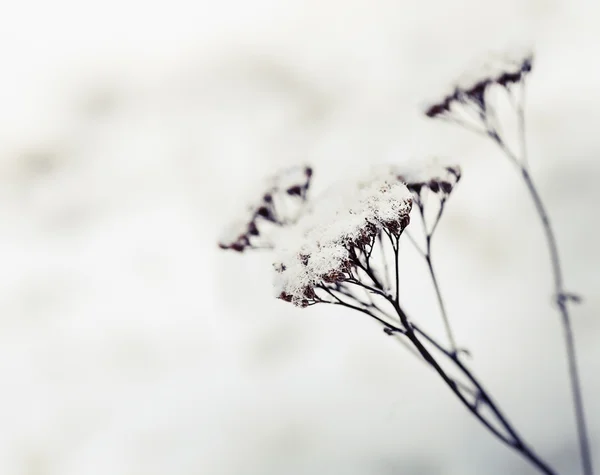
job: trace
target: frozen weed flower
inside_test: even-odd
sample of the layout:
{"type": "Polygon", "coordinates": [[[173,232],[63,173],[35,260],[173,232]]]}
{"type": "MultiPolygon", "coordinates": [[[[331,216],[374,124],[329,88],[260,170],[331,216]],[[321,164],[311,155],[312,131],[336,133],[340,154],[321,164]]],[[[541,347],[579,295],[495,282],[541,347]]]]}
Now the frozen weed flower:
{"type": "Polygon", "coordinates": [[[487,133],[490,128],[488,121],[490,113],[490,106],[487,96],[488,91],[493,87],[501,87],[510,93],[513,87],[521,85],[532,69],[533,61],[533,54],[528,50],[511,55],[496,55],[486,62],[482,62],[479,66],[458,80],[452,92],[426,107],[425,115],[431,118],[437,118],[454,122],[471,128],[483,125],[483,129],[477,131],[487,133]]]}
{"type": "Polygon", "coordinates": [[[256,197],[243,212],[242,216],[231,224],[223,234],[218,245],[223,249],[229,249],[241,252],[247,249],[272,248],[272,243],[265,235],[265,231],[260,229],[265,225],[283,226],[294,222],[302,205],[306,201],[312,175],[312,168],[304,166],[286,169],[269,178],[262,184],[256,197]]]}
{"type": "Polygon", "coordinates": [[[412,204],[412,192],[389,171],[377,170],[353,184],[334,188],[317,202],[312,207],[287,234],[288,244],[274,265],[276,272],[276,292],[278,297],[302,308],[320,302],[331,302],[330,297],[334,297],[333,292],[339,290],[342,282],[361,283],[360,271],[369,273],[369,261],[377,236],[384,232],[389,238],[397,241],[408,223],[412,204]]]}
{"type": "MultiPolygon", "coordinates": [[[[568,304],[580,302],[580,297],[565,289],[562,267],[560,262],[557,243],[548,213],[530,172],[528,162],[525,125],[525,83],[533,64],[533,56],[530,51],[523,54],[495,58],[471,74],[462,78],[451,93],[446,95],[425,109],[426,116],[448,121],[487,138],[497,145],[505,156],[517,169],[528,190],[543,228],[550,256],[554,285],[555,300],[563,328],[576,423],[577,427],[582,466],[582,470],[585,475],[592,475],[593,471],[581,389],[578,373],[574,339],[570,321],[570,310],[568,304]],[[515,114],[517,125],[517,138],[508,138],[506,121],[501,117],[498,99],[506,100],[515,114]]],[[[439,219],[439,214],[430,233],[424,225],[427,234],[426,248],[423,252],[431,271],[433,283],[437,291],[437,284],[431,264],[430,244],[431,236],[439,219]]],[[[552,473],[546,466],[543,473],[552,473]]],[[[417,201],[423,217],[421,203],[417,201]]],[[[442,306],[442,312],[446,321],[445,311],[442,306]]],[[[440,215],[444,207],[441,201],[440,215]]]]}
{"type": "MultiPolygon", "coordinates": [[[[270,179],[243,217],[220,242],[221,248],[242,251],[249,248],[274,247],[265,237],[276,228],[281,230],[277,256],[274,264],[276,297],[300,307],[326,303],[357,311],[375,321],[386,333],[404,345],[433,371],[464,406],[493,436],[520,455],[533,467],[547,475],[558,474],[531,448],[462,357],[468,352],[456,344],[433,262],[431,242],[448,199],[462,176],[459,166],[432,160],[411,166],[388,165],[375,167],[356,181],[347,180],[317,200],[306,201],[312,172],[309,168],[290,169],[270,179]],[[417,319],[408,316],[399,287],[399,244],[403,236],[411,240],[426,263],[446,332],[445,341],[423,329],[417,319]],[[422,227],[414,224],[406,229],[412,218],[421,221],[422,227]],[[421,243],[412,235],[422,230],[421,243]]],[[[450,121],[482,135],[494,142],[515,165],[528,188],[543,226],[549,247],[557,305],[564,331],[571,387],[584,475],[593,475],[592,465],[568,303],[578,301],[578,296],[565,291],[556,240],[545,207],[529,173],[525,140],[524,103],[525,81],[532,69],[532,56],[529,52],[516,56],[503,56],[485,64],[474,73],[459,80],[453,90],[425,110],[428,117],[450,121]],[[502,132],[506,128],[496,99],[509,99],[517,114],[518,147],[511,147],[502,132]]]]}
{"type": "Polygon", "coordinates": [[[433,236],[443,214],[447,200],[461,178],[461,170],[459,166],[435,158],[429,160],[393,168],[395,175],[400,181],[404,182],[413,195],[413,199],[421,224],[422,235],[419,240],[411,233],[406,232],[409,239],[426,262],[438,300],[448,339],[452,351],[457,352],[458,348],[456,344],[437,281],[433,264],[431,247],[433,236]],[[430,200],[431,194],[435,198],[430,200]]]}
{"type": "Polygon", "coordinates": [[[417,246],[417,250],[426,257],[429,253],[430,242],[433,234],[442,216],[446,202],[450,195],[461,178],[461,170],[458,165],[435,158],[425,160],[415,161],[400,166],[396,165],[387,165],[382,167],[407,186],[413,195],[413,202],[423,224],[425,250],[415,243],[415,239],[409,234],[411,241],[417,246]]]}
{"type": "Polygon", "coordinates": [[[382,166],[383,169],[387,169],[389,173],[394,175],[398,180],[405,184],[417,200],[420,200],[421,195],[424,190],[428,190],[442,199],[446,199],[451,193],[461,177],[461,168],[455,164],[445,163],[436,158],[427,160],[423,160],[409,164],[397,165],[390,165],[382,166]]]}
{"type": "Polygon", "coordinates": [[[460,168],[430,160],[415,167],[386,165],[375,167],[355,181],[348,180],[304,206],[302,215],[298,220],[282,219],[281,206],[273,204],[277,195],[299,198],[304,205],[310,173],[305,173],[307,182],[295,180],[278,180],[263,199],[249,210],[249,216],[233,234],[229,245],[221,243],[223,248],[241,248],[256,247],[252,240],[263,233],[250,226],[258,221],[268,224],[278,223],[281,228],[279,250],[274,266],[276,273],[276,296],[301,307],[324,303],[351,309],[369,317],[437,374],[448,388],[469,411],[497,438],[519,453],[542,472],[551,475],[556,473],[530,449],[474,374],[461,359],[465,351],[456,347],[450,332],[442,296],[431,262],[431,238],[442,213],[444,204],[460,178],[460,168]],[[442,314],[448,329],[450,348],[425,330],[405,312],[399,291],[399,244],[409,223],[413,203],[417,203],[426,236],[426,247],[421,251],[428,265],[442,314]],[[425,221],[424,210],[432,202],[439,203],[434,227],[429,229],[425,221]],[[428,194],[436,199],[424,199],[428,194]],[[388,254],[390,246],[394,255],[388,254]]]}

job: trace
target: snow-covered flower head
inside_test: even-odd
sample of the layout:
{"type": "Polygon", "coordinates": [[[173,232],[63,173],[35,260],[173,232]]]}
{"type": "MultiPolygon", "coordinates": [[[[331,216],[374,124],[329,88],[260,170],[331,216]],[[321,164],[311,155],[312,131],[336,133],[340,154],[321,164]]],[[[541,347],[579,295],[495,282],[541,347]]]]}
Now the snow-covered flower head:
{"type": "Polygon", "coordinates": [[[456,112],[456,109],[462,106],[471,106],[476,108],[478,112],[484,114],[486,109],[486,91],[494,85],[508,89],[515,84],[521,83],[525,76],[532,70],[533,56],[532,51],[528,49],[511,54],[493,55],[486,61],[480,62],[478,66],[459,78],[451,92],[426,107],[425,114],[431,118],[446,118],[456,112]]]}
{"type": "Polygon", "coordinates": [[[306,199],[312,176],[312,169],[307,166],[299,166],[280,171],[260,184],[257,191],[239,218],[228,227],[219,240],[219,246],[223,249],[229,249],[241,252],[247,249],[269,248],[273,246],[261,229],[261,225],[271,224],[277,226],[282,226],[294,221],[297,217],[298,211],[301,205],[306,199]]]}
{"type": "MultiPolygon", "coordinates": [[[[277,297],[303,307],[320,302],[339,303],[339,296],[352,292],[352,288],[373,285],[375,278],[387,273],[386,265],[378,269],[381,259],[385,260],[384,243],[390,244],[397,255],[400,238],[410,221],[410,215],[414,202],[424,220],[424,208],[426,194],[434,195],[438,204],[437,223],[445,202],[461,177],[460,167],[435,159],[429,159],[401,165],[390,164],[373,166],[352,179],[346,178],[316,199],[306,200],[306,194],[312,174],[309,168],[288,170],[278,174],[264,186],[257,203],[247,210],[247,217],[219,244],[222,248],[240,251],[250,248],[266,247],[265,236],[276,238],[268,242],[268,247],[277,251],[274,266],[276,271],[275,284],[277,297]],[[282,198],[296,200],[294,217],[283,217],[290,209],[282,198]],[[370,260],[374,248],[379,260],[377,264],[370,260]],[[268,224],[278,229],[265,229],[268,224]]],[[[388,294],[391,290],[390,276],[386,276],[385,283],[379,282],[378,292],[388,294]]]]}
{"type": "Polygon", "coordinates": [[[412,194],[390,169],[379,168],[364,176],[357,182],[345,183],[333,188],[312,206],[286,234],[286,245],[274,265],[276,272],[276,291],[279,298],[303,307],[322,301],[316,290],[352,279],[356,267],[365,265],[365,257],[371,249],[378,234],[385,233],[397,240],[408,223],[412,204],[412,194]]]}
{"type": "Polygon", "coordinates": [[[400,181],[406,185],[409,190],[413,193],[416,200],[420,200],[422,192],[426,189],[435,194],[441,199],[445,199],[451,193],[461,177],[461,170],[458,165],[435,158],[430,158],[400,165],[391,164],[389,165],[381,165],[379,168],[382,173],[388,173],[394,176],[400,181]]]}

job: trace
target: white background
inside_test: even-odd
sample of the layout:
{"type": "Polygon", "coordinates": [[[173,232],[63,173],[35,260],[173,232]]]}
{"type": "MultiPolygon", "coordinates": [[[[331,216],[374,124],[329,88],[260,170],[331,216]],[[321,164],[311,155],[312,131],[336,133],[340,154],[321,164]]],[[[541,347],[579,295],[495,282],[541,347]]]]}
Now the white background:
{"type": "MultiPolygon", "coordinates": [[[[482,53],[530,41],[538,53],[528,88],[528,131],[532,168],[557,230],[568,288],[586,297],[573,314],[596,466],[600,468],[600,336],[598,284],[600,69],[598,62],[600,6],[592,0],[421,1],[257,0],[147,2],[106,0],[102,2],[20,1],[2,6],[0,19],[0,473],[8,475],[96,475],[447,474],[528,473],[529,467],[485,432],[432,374],[364,317],[326,308],[296,309],[273,298],[268,255],[239,256],[217,250],[217,237],[256,180],[287,164],[303,161],[313,164],[317,189],[348,171],[379,161],[398,161],[434,154],[455,157],[465,171],[436,238],[437,265],[458,340],[473,352],[473,366],[526,437],[562,473],[578,473],[577,450],[559,320],[551,305],[551,276],[541,229],[517,175],[492,145],[465,132],[422,118],[421,109],[482,53]]],[[[403,290],[409,310],[434,332],[442,329],[422,263],[409,255],[403,264],[403,290]]]]}

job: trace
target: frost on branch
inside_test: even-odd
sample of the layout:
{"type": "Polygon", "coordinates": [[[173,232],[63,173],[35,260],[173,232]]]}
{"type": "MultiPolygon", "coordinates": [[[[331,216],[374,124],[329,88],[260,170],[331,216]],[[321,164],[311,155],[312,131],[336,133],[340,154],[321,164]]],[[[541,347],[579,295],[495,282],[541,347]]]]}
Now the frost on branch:
{"type": "Polygon", "coordinates": [[[372,173],[355,183],[334,188],[317,202],[311,208],[286,235],[286,249],[281,252],[274,266],[277,273],[275,286],[278,297],[302,307],[325,301],[319,291],[334,288],[343,282],[355,280],[357,268],[364,268],[377,236],[384,232],[392,239],[398,239],[409,222],[409,216],[412,205],[412,194],[391,170],[374,169],[372,173]]]}
{"type": "Polygon", "coordinates": [[[286,169],[269,178],[260,185],[259,189],[239,218],[233,222],[223,234],[218,245],[223,249],[229,249],[241,252],[247,249],[271,248],[272,244],[265,234],[268,226],[282,226],[295,222],[298,213],[306,199],[313,171],[310,167],[303,166],[286,169]]]}

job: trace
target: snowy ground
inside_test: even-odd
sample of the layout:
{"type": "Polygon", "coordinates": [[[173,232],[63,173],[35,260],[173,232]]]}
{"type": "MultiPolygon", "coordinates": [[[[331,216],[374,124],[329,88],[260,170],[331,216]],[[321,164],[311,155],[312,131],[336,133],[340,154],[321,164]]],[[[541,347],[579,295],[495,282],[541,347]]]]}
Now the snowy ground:
{"type": "MultiPolygon", "coordinates": [[[[341,173],[377,160],[402,160],[427,154],[454,156],[465,172],[437,239],[438,267],[458,339],[473,351],[473,365],[538,451],[566,473],[579,473],[559,321],[550,306],[551,280],[542,234],[522,186],[492,146],[466,133],[421,118],[420,107],[481,53],[527,40],[536,44],[537,60],[528,91],[529,138],[532,165],[558,233],[568,285],[587,299],[574,316],[596,464],[600,468],[600,378],[597,209],[600,173],[600,69],[597,65],[599,6],[590,0],[424,1],[255,0],[143,2],[110,0],[92,5],[69,1],[43,2],[13,2],[0,18],[0,263],[0,471],[3,475],[308,475],[529,473],[524,463],[487,435],[421,366],[361,316],[317,308],[301,311],[272,298],[270,266],[266,255],[243,257],[218,251],[215,240],[253,181],[282,165],[304,160],[314,165],[319,188],[341,173]]],[[[412,313],[431,315],[430,328],[441,330],[423,267],[408,256],[402,277],[412,313]]]]}

